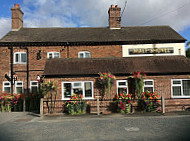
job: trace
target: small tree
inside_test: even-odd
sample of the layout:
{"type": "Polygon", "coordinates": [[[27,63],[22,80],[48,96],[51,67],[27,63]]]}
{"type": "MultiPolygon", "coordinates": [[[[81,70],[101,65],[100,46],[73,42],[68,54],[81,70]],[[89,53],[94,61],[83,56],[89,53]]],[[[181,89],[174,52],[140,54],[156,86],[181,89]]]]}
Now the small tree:
{"type": "Polygon", "coordinates": [[[40,92],[47,100],[46,105],[47,103],[48,112],[52,113],[54,111],[55,105],[57,94],[57,84],[56,84],[57,82],[52,81],[48,81],[44,83],[42,82],[44,81],[40,81],[39,86],[40,84],[40,92]],[[50,106],[49,104],[50,101],[50,106]]]}

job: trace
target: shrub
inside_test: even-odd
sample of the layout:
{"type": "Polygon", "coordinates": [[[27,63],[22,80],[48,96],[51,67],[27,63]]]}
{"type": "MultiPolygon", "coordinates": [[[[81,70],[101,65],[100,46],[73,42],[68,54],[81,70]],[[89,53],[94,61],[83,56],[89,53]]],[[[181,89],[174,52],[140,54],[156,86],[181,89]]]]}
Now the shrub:
{"type": "Polygon", "coordinates": [[[86,101],[82,100],[83,98],[83,97],[80,93],[79,95],[77,94],[73,94],[70,99],[70,101],[67,101],[64,106],[65,106],[66,109],[65,109],[67,113],[72,115],[83,114],[86,110],[86,101]]]}
{"type": "Polygon", "coordinates": [[[7,94],[0,94],[0,110],[3,112],[11,112],[11,110],[14,111],[20,111],[22,110],[23,94],[13,94],[15,95],[7,94]]]}
{"type": "Polygon", "coordinates": [[[132,94],[128,94],[124,92],[121,94],[116,94],[114,98],[115,102],[116,102],[117,112],[122,113],[130,113],[131,111],[131,106],[133,102],[132,98],[132,94]]]}
{"type": "Polygon", "coordinates": [[[144,92],[143,95],[142,100],[143,98],[144,103],[144,107],[145,109],[144,110],[148,112],[156,112],[159,105],[158,100],[158,96],[154,91],[153,93],[146,91],[148,92],[144,92]]]}

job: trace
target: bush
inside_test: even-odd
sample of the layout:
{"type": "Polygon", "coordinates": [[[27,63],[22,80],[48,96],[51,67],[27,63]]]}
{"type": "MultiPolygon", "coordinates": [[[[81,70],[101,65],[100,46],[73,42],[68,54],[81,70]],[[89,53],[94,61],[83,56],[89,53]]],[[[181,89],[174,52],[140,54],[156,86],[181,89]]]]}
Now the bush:
{"type": "Polygon", "coordinates": [[[70,99],[70,101],[67,101],[64,106],[65,108],[66,113],[73,115],[76,115],[85,113],[86,109],[86,101],[81,100],[83,99],[83,96],[80,94],[81,95],[73,94],[70,99]]]}
{"type": "Polygon", "coordinates": [[[23,98],[23,94],[13,94],[15,95],[7,94],[0,94],[0,111],[5,112],[17,111],[21,111],[22,110],[23,98]]]}
{"type": "Polygon", "coordinates": [[[146,91],[148,92],[144,92],[143,95],[142,99],[144,102],[144,110],[148,112],[156,112],[159,105],[158,100],[158,96],[154,91],[153,93],[146,91]]]}
{"type": "Polygon", "coordinates": [[[132,98],[132,94],[128,94],[124,92],[121,94],[116,94],[114,98],[114,100],[116,103],[117,112],[122,113],[130,113],[131,111],[131,106],[133,102],[132,98]]]}

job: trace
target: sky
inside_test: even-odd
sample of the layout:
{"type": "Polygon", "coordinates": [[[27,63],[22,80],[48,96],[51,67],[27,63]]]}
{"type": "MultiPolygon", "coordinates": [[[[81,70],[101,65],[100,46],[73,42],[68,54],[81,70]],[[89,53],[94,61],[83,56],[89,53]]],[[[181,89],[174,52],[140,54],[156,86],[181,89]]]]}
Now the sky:
{"type": "Polygon", "coordinates": [[[145,26],[164,25],[168,25],[181,34],[185,38],[190,42],[190,0],[126,0],[108,0],[0,0],[0,38],[4,36],[7,32],[11,30],[11,12],[10,8],[14,6],[14,3],[19,3],[21,8],[24,13],[24,27],[108,27],[108,10],[111,4],[118,5],[121,7],[122,19],[121,26],[145,26]],[[126,7],[124,6],[126,2],[126,7]]]}

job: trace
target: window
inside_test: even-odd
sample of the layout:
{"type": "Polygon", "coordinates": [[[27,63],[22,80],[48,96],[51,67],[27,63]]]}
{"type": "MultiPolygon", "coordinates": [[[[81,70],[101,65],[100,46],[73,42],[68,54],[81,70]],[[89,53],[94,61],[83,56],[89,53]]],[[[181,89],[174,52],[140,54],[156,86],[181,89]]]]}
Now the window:
{"type": "Polygon", "coordinates": [[[185,97],[190,97],[190,79],[173,79],[172,82],[172,97],[176,98],[185,97]]]}
{"type": "Polygon", "coordinates": [[[23,92],[23,82],[21,81],[16,81],[15,84],[15,93],[18,94],[22,94],[23,92]]]}
{"type": "Polygon", "coordinates": [[[154,92],[154,80],[144,80],[144,92],[149,91],[150,92],[154,92]]]}
{"type": "Polygon", "coordinates": [[[60,53],[58,52],[48,52],[47,55],[48,60],[49,59],[54,58],[60,58],[60,53]]]}
{"type": "Polygon", "coordinates": [[[69,100],[71,96],[71,94],[82,94],[85,100],[86,99],[93,99],[93,82],[91,81],[78,81],[80,82],[76,81],[78,82],[62,82],[62,98],[65,100],[69,100]]]}
{"type": "Polygon", "coordinates": [[[14,63],[17,64],[26,64],[27,59],[26,52],[15,52],[14,55],[14,63]]]}
{"type": "Polygon", "coordinates": [[[11,91],[11,83],[8,81],[4,81],[3,84],[3,92],[10,93],[11,91]]]}
{"type": "Polygon", "coordinates": [[[78,58],[91,58],[91,56],[90,52],[86,51],[83,51],[78,53],[78,58]]]}
{"type": "Polygon", "coordinates": [[[126,92],[128,95],[128,85],[127,80],[117,80],[117,94],[122,94],[120,93],[126,92]]]}
{"type": "Polygon", "coordinates": [[[30,84],[30,89],[31,93],[37,93],[38,91],[38,82],[36,81],[31,81],[30,84]]]}

